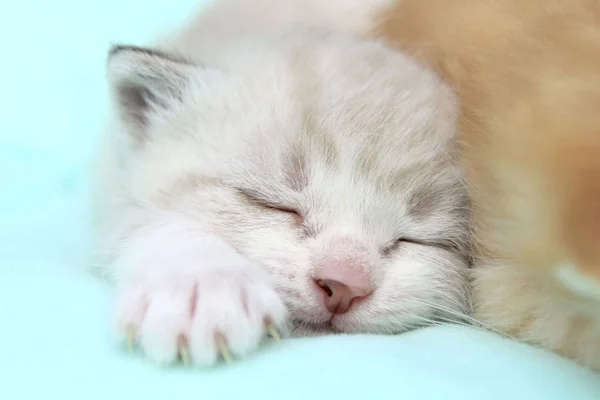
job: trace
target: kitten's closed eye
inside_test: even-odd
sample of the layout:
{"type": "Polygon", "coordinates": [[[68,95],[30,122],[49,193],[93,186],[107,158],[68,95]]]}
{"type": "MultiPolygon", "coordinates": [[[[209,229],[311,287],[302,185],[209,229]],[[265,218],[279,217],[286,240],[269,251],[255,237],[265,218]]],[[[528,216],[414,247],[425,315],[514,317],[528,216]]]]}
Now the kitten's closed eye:
{"type": "Polygon", "coordinates": [[[238,192],[250,203],[261,208],[276,212],[287,214],[292,219],[294,226],[303,226],[304,222],[304,218],[300,211],[295,208],[283,204],[275,200],[269,199],[258,192],[245,189],[241,189],[237,188],[238,192]]]}
{"type": "Polygon", "coordinates": [[[402,237],[390,242],[384,246],[380,248],[380,254],[384,257],[388,256],[392,253],[400,248],[403,244],[407,243],[419,245],[424,246],[431,246],[436,247],[454,252],[460,252],[458,246],[453,243],[442,241],[437,242],[418,240],[411,238],[402,237]]]}
{"type": "Polygon", "coordinates": [[[425,243],[415,240],[408,238],[401,237],[392,241],[380,248],[380,254],[384,257],[388,256],[395,251],[400,248],[401,244],[408,243],[425,245],[425,243]]]}
{"type": "Polygon", "coordinates": [[[300,212],[294,209],[283,206],[267,204],[262,204],[263,207],[274,211],[288,214],[292,219],[293,217],[294,225],[300,226],[304,223],[304,219],[300,212]]]}

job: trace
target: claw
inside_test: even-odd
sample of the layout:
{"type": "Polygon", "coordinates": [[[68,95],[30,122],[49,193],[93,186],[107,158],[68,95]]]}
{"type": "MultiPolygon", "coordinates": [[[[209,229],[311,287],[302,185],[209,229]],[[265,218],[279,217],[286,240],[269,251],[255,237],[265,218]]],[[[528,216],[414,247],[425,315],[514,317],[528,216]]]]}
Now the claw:
{"type": "Polygon", "coordinates": [[[271,321],[267,321],[265,326],[267,332],[275,341],[279,342],[281,341],[281,337],[276,327],[271,321]]]}
{"type": "Polygon", "coordinates": [[[133,352],[134,345],[135,343],[136,333],[134,328],[130,327],[128,327],[126,333],[126,343],[128,352],[133,352]]]}
{"type": "Polygon", "coordinates": [[[179,346],[179,352],[181,360],[184,366],[186,366],[186,367],[190,365],[190,360],[189,351],[187,345],[183,344],[179,346]]]}
{"type": "Polygon", "coordinates": [[[186,339],[183,336],[179,338],[178,343],[178,352],[183,365],[187,367],[188,366],[190,365],[190,361],[189,348],[188,348],[186,339]]]}
{"type": "Polygon", "coordinates": [[[233,361],[231,354],[227,345],[222,335],[217,335],[215,339],[219,352],[221,355],[223,359],[227,364],[231,364],[233,361]]]}

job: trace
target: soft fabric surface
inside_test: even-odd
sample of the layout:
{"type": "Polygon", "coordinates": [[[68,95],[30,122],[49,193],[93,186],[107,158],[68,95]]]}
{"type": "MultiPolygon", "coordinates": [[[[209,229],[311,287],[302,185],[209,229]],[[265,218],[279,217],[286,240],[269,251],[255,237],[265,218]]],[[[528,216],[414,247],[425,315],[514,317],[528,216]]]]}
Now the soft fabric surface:
{"type": "Polygon", "coordinates": [[[600,399],[600,378],[558,357],[467,328],[449,327],[431,328],[396,337],[354,336],[285,341],[277,346],[270,345],[251,358],[211,370],[162,368],[149,364],[140,355],[129,355],[113,343],[108,330],[111,306],[110,288],[84,273],[87,247],[86,173],[89,154],[102,121],[106,97],[103,77],[106,48],[114,41],[145,43],[157,28],[180,20],[195,7],[194,0],[163,1],[131,0],[97,2],[57,0],[50,2],[38,0],[31,2],[0,2],[0,43],[4,55],[0,68],[0,183],[0,399],[48,398],[75,399],[169,399],[188,398],[211,399],[265,398],[269,399],[384,398],[413,399],[600,399]]]}

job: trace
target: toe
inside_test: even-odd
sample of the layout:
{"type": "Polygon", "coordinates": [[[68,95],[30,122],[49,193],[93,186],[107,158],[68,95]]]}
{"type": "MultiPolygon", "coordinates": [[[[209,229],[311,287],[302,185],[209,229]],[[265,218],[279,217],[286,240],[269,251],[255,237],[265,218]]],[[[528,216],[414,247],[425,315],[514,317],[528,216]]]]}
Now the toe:
{"type": "Polygon", "coordinates": [[[115,329],[118,340],[123,341],[131,342],[132,345],[136,340],[138,331],[144,319],[147,308],[147,297],[145,292],[140,288],[131,288],[120,293],[117,302],[115,321],[115,329]]]}
{"type": "Polygon", "coordinates": [[[182,293],[170,292],[158,292],[153,297],[148,309],[140,331],[141,346],[148,357],[157,362],[163,364],[167,364],[176,361],[179,355],[179,345],[182,337],[186,336],[189,329],[190,314],[189,313],[189,297],[187,292],[182,293]]]}
{"type": "Polygon", "coordinates": [[[253,297],[245,294],[244,286],[230,280],[225,282],[212,282],[211,288],[200,286],[195,315],[192,324],[190,339],[191,354],[195,364],[202,365],[209,365],[214,364],[222,353],[218,345],[220,340],[225,343],[232,355],[243,356],[256,348],[264,334],[264,329],[260,315],[255,309],[257,305],[253,297]]]}
{"type": "Polygon", "coordinates": [[[256,286],[252,288],[254,300],[262,322],[269,324],[283,334],[285,331],[285,325],[287,314],[287,310],[283,302],[274,289],[264,284],[255,284],[256,286]]]}

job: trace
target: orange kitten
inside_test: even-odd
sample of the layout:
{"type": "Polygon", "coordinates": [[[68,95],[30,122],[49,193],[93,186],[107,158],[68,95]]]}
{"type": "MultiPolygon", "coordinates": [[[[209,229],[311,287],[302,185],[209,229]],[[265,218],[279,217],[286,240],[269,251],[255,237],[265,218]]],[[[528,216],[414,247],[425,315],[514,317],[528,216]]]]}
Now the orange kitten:
{"type": "Polygon", "coordinates": [[[457,87],[462,103],[460,124],[465,166],[468,170],[473,200],[478,263],[474,270],[475,311],[484,322],[517,338],[552,349],[596,370],[600,370],[600,0],[401,0],[383,14],[384,22],[377,33],[417,56],[457,87]]]}

